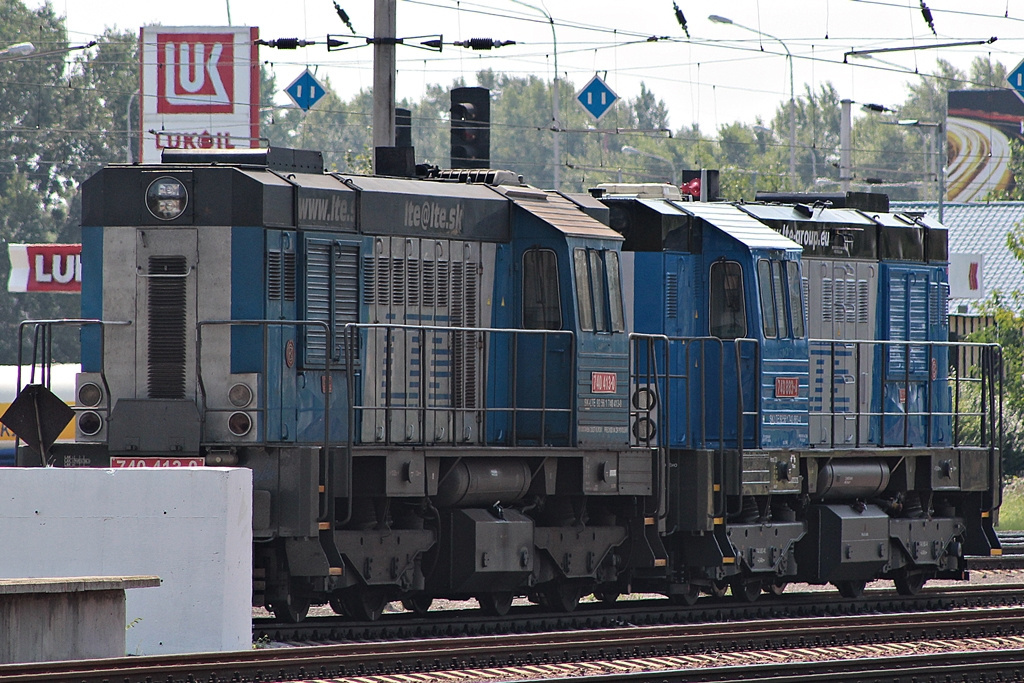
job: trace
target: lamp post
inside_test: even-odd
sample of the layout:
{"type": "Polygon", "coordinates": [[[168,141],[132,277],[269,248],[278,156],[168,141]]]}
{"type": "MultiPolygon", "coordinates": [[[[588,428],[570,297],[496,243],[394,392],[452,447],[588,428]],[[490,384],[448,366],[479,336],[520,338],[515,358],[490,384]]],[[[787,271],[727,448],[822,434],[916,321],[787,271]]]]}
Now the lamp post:
{"type": "Polygon", "coordinates": [[[511,0],[515,3],[521,5],[544,15],[548,20],[552,31],[553,49],[554,73],[552,104],[553,161],[553,189],[560,190],[560,142],[559,133],[560,84],[558,67],[557,40],[555,25],[552,15],[546,10],[519,0],[511,0]]]}
{"type": "Polygon", "coordinates": [[[937,188],[937,210],[939,223],[943,222],[943,208],[945,188],[945,137],[943,124],[934,122],[924,122],[914,119],[901,119],[894,122],[886,122],[894,125],[933,129],[935,136],[928,136],[928,156],[933,159],[937,188]]]}
{"type": "Polygon", "coordinates": [[[707,18],[714,23],[726,24],[770,38],[780,43],[786,52],[789,68],[790,93],[789,110],[789,172],[791,189],[795,190],[796,180],[795,164],[796,146],[795,97],[792,55],[788,47],[780,38],[735,22],[727,17],[712,14],[707,18]]]}
{"type": "Polygon", "coordinates": [[[621,152],[627,154],[632,155],[643,156],[659,160],[666,164],[670,170],[670,176],[669,183],[674,185],[681,179],[678,175],[674,163],[669,159],[665,157],[651,153],[645,152],[629,145],[621,147],[621,152]]]}

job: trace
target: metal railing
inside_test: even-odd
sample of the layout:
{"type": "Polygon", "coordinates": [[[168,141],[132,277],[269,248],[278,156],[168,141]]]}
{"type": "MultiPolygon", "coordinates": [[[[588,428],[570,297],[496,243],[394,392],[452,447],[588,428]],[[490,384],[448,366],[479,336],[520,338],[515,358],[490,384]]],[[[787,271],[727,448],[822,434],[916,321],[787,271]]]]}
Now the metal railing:
{"type": "Polygon", "coordinates": [[[406,444],[423,443],[451,445],[575,445],[573,392],[575,340],[573,331],[351,323],[344,327],[344,363],[349,395],[350,443],[406,444]],[[521,386],[518,372],[529,363],[524,354],[533,354],[538,380],[532,388],[521,386]],[[507,381],[491,381],[488,372],[508,373],[507,381]],[[554,366],[558,356],[565,358],[560,368],[554,366]],[[401,435],[394,430],[403,424],[407,428],[401,435]],[[373,434],[367,434],[367,424],[373,421],[373,434]],[[433,438],[427,438],[430,426],[435,428],[433,438]],[[555,393],[560,387],[566,391],[562,396],[555,393]],[[362,440],[356,438],[356,431],[362,432],[362,440]]]}
{"type": "MultiPolygon", "coordinates": [[[[35,384],[35,367],[40,369],[40,384],[50,389],[50,374],[53,361],[52,351],[53,327],[75,327],[98,326],[100,330],[99,338],[100,378],[102,385],[104,401],[99,406],[77,406],[77,396],[69,406],[74,411],[76,423],[80,412],[91,411],[100,414],[105,424],[108,421],[112,407],[111,395],[105,372],[102,371],[105,354],[106,328],[110,326],[130,326],[132,321],[117,321],[97,319],[76,318],[72,319],[39,319],[22,321],[18,327],[17,365],[17,395],[22,394],[22,369],[25,365],[24,352],[26,329],[32,327],[31,359],[29,384],[35,384]]],[[[40,454],[43,464],[51,464],[47,448],[40,454]]],[[[15,452],[17,452],[21,438],[15,438],[15,452]]]]}
{"type": "Polygon", "coordinates": [[[896,447],[948,445],[957,446],[996,447],[1001,443],[1002,356],[999,345],[962,342],[810,339],[809,344],[812,367],[810,378],[813,399],[810,406],[811,417],[816,419],[812,441],[818,443],[822,418],[828,422],[827,445],[832,448],[865,446],[896,447]],[[977,365],[951,370],[950,365],[967,357],[977,359],[977,365]],[[936,431],[948,424],[951,441],[936,443],[936,431]],[[887,390],[896,390],[896,400],[886,396],[887,390]],[[851,422],[853,435],[842,436],[851,422]],[[865,431],[874,435],[866,440],[865,431]]]}

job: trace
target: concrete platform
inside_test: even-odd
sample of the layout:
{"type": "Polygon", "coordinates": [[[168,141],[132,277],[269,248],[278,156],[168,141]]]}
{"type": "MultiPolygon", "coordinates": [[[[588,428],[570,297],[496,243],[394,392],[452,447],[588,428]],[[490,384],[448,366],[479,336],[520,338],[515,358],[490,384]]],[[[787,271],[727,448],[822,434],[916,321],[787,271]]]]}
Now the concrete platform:
{"type": "Polygon", "coordinates": [[[128,590],[123,625],[125,648],[118,656],[242,650],[251,648],[252,536],[252,473],[246,468],[186,468],[68,469],[62,468],[0,468],[0,578],[91,576],[159,576],[163,582],[159,589],[128,590]]]}
{"type": "Polygon", "coordinates": [[[0,664],[117,657],[123,656],[125,648],[126,589],[157,587],[162,583],[158,576],[126,576],[122,577],[60,577],[36,579],[0,579],[0,664]]]}

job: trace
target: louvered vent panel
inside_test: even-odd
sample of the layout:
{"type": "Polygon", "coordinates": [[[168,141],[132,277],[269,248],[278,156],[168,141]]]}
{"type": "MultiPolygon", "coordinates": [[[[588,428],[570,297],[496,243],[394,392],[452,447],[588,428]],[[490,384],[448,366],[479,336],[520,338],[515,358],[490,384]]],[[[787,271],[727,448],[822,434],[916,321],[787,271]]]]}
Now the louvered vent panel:
{"type": "Polygon", "coordinates": [[[439,261],[437,264],[437,306],[446,308],[449,304],[451,287],[450,276],[450,270],[451,264],[447,261],[439,261]]]}
{"type": "Polygon", "coordinates": [[[437,301],[437,264],[432,261],[427,261],[422,263],[423,272],[422,299],[424,307],[431,308],[435,306],[437,301]]]}
{"type": "Polygon", "coordinates": [[[678,274],[673,271],[666,273],[666,290],[665,294],[666,300],[666,313],[667,317],[674,318],[678,317],[678,274]]]}
{"type": "MultiPolygon", "coordinates": [[[[305,279],[306,297],[305,320],[330,322],[331,295],[330,284],[330,262],[331,246],[330,242],[319,240],[308,240],[306,247],[306,275],[305,279]]],[[[322,367],[325,361],[327,337],[322,326],[306,326],[305,363],[311,367],[322,367]]]]}
{"type": "Polygon", "coordinates": [[[846,303],[845,307],[846,317],[846,322],[850,323],[854,323],[858,321],[859,311],[859,292],[856,280],[851,279],[846,281],[846,303]]]}
{"type": "MultiPolygon", "coordinates": [[[[358,322],[359,306],[358,283],[359,279],[358,268],[358,247],[354,245],[346,245],[339,247],[335,247],[335,297],[334,325],[335,347],[338,352],[337,360],[344,362],[347,357],[345,324],[358,322]]],[[[358,350],[354,349],[355,355],[358,356],[358,350]]]]}
{"type": "Polygon", "coordinates": [[[407,299],[407,305],[411,307],[417,307],[421,304],[423,283],[421,277],[421,261],[413,259],[408,259],[406,265],[406,275],[407,289],[406,293],[407,299]]]}
{"type": "MultiPolygon", "coordinates": [[[[452,364],[454,389],[453,394],[454,408],[472,408],[476,406],[476,392],[477,360],[475,352],[477,333],[469,332],[454,332],[453,337],[452,364]]],[[[452,325],[456,327],[477,327],[477,304],[478,288],[476,264],[456,262],[452,264],[451,291],[451,315],[452,325]]]]}
{"type": "Polygon", "coordinates": [[[857,281],[857,322],[864,324],[869,323],[869,286],[867,280],[861,279],[857,281]]]}
{"type": "MultiPolygon", "coordinates": [[[[889,323],[891,340],[907,340],[907,309],[905,281],[902,277],[891,277],[889,285],[889,323]]],[[[905,372],[905,347],[898,345],[891,345],[889,354],[890,366],[889,371],[894,374],[905,372]]]]}
{"type": "Polygon", "coordinates": [[[296,298],[296,255],[294,252],[284,252],[283,285],[283,296],[285,301],[294,302],[296,298]]]}
{"type": "Polygon", "coordinates": [[[823,322],[833,322],[833,309],[834,305],[833,300],[834,295],[833,288],[833,282],[831,278],[822,278],[822,305],[821,309],[823,322]]]}
{"type": "Polygon", "coordinates": [[[268,299],[273,301],[281,299],[282,291],[282,253],[278,250],[269,250],[267,257],[267,277],[268,299]]]}
{"type": "Polygon", "coordinates": [[[380,306],[388,306],[390,301],[391,284],[390,269],[390,258],[380,255],[377,259],[376,273],[377,289],[377,304],[380,306]]]}
{"type": "Polygon", "coordinates": [[[159,399],[180,399],[185,397],[185,390],[187,291],[187,262],[185,256],[150,256],[149,261],[148,298],[148,397],[159,399]]]}
{"type": "Polygon", "coordinates": [[[834,287],[833,298],[834,306],[833,319],[837,322],[841,323],[845,321],[846,289],[846,279],[838,278],[833,280],[833,289],[834,287]]]}
{"type": "MultiPolygon", "coordinates": [[[[911,279],[909,291],[910,299],[910,318],[909,339],[917,341],[924,341],[928,339],[929,290],[928,281],[919,277],[911,279]]],[[[927,349],[920,345],[911,347],[911,364],[910,368],[912,372],[922,372],[927,369],[928,359],[927,349]]]]}
{"type": "Polygon", "coordinates": [[[392,261],[391,285],[392,289],[392,305],[397,306],[404,306],[406,298],[405,293],[407,282],[405,271],[406,259],[394,258],[392,261]]]}
{"type": "Polygon", "coordinates": [[[376,259],[371,256],[363,256],[363,304],[369,306],[376,303],[376,296],[377,282],[375,269],[376,259]]]}

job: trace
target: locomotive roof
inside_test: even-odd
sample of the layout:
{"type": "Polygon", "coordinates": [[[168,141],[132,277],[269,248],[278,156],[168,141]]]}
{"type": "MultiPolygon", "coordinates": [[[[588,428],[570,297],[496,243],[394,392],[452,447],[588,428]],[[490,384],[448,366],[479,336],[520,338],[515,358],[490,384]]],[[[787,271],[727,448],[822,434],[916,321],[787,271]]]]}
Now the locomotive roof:
{"type": "Polygon", "coordinates": [[[801,250],[802,246],[777,232],[731,203],[717,202],[686,202],[673,204],[685,213],[695,216],[704,220],[748,247],[768,249],[801,250]]]}
{"type": "Polygon", "coordinates": [[[583,211],[581,207],[560,194],[544,191],[529,187],[518,187],[500,186],[492,189],[508,198],[517,206],[540,219],[558,231],[568,236],[605,239],[622,241],[623,237],[618,233],[583,211]]]}
{"type": "Polygon", "coordinates": [[[800,211],[796,205],[768,204],[743,204],[743,210],[761,220],[825,223],[838,223],[853,226],[870,227],[876,224],[866,214],[854,209],[801,205],[811,209],[811,215],[800,211]]]}

